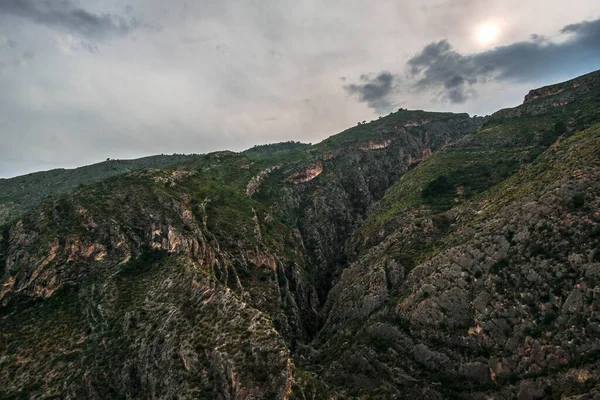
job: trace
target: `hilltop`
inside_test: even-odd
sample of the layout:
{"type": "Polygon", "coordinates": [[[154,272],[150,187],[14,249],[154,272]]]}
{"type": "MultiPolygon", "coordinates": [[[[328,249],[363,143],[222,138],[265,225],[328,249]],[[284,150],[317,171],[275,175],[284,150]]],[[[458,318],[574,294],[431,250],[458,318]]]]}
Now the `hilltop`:
{"type": "Polygon", "coordinates": [[[5,223],[44,201],[57,197],[75,190],[82,185],[87,185],[102,181],[110,177],[144,168],[162,168],[182,163],[194,159],[196,155],[180,155],[172,154],[146,157],[132,160],[118,160],[110,159],[100,163],[73,169],[56,169],[48,171],[32,173],[8,179],[0,179],[0,224],[5,223]]]}

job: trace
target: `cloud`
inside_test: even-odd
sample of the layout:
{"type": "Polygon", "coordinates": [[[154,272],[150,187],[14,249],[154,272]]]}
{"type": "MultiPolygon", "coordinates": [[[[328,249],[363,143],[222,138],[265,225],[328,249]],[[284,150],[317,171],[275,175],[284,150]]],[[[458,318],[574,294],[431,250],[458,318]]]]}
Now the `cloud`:
{"type": "Polygon", "coordinates": [[[398,78],[389,72],[385,71],[372,78],[367,75],[362,75],[360,78],[363,83],[357,84],[350,84],[344,85],[344,89],[351,95],[356,95],[360,102],[364,102],[371,108],[381,114],[389,112],[395,107],[392,97],[396,90],[397,86],[396,79],[398,78]]]}
{"type": "Polygon", "coordinates": [[[0,14],[10,15],[31,21],[38,24],[59,28],[85,36],[97,38],[112,35],[122,35],[127,33],[136,26],[136,22],[128,22],[121,17],[110,14],[103,14],[99,15],[91,13],[75,5],[68,0],[36,1],[32,0],[0,0],[0,14]]]}
{"type": "MultiPolygon", "coordinates": [[[[562,0],[423,0],[382,1],[375,8],[372,1],[265,0],[261,1],[183,0],[0,0],[0,178],[55,167],[74,167],[109,158],[130,158],[159,153],[206,152],[223,149],[242,150],[255,144],[293,140],[316,142],[372,116],[375,112],[369,105],[381,110],[393,106],[484,115],[521,100],[530,83],[522,84],[481,85],[449,79],[449,87],[477,89],[480,101],[463,104],[431,103],[433,88],[418,92],[414,85],[421,76],[405,78],[406,61],[423,50],[425,44],[445,38],[465,55],[480,51],[472,41],[474,25],[493,17],[506,22],[503,32],[504,43],[515,43],[534,31],[551,39],[566,24],[600,16],[600,2],[570,0],[567,7],[562,0]],[[390,71],[390,77],[377,79],[379,71],[390,71]],[[7,40],[15,40],[16,47],[11,47],[7,40]],[[375,72],[361,80],[364,72],[375,72]],[[29,62],[27,52],[36,55],[29,62]]],[[[564,72],[562,77],[572,77],[599,67],[597,63],[564,72]]],[[[559,36],[565,40],[581,34],[590,27],[576,26],[559,36]]],[[[537,82],[549,84],[557,80],[546,75],[537,82]]],[[[470,92],[455,90],[454,97],[471,96],[470,92]]]]}
{"type": "Polygon", "coordinates": [[[0,49],[7,48],[14,48],[17,46],[17,42],[13,40],[0,35],[0,49]]]}
{"type": "Polygon", "coordinates": [[[407,62],[407,73],[409,80],[413,80],[413,88],[419,91],[435,90],[442,99],[455,103],[463,103],[475,94],[474,86],[490,80],[501,81],[524,82],[532,81],[542,76],[552,76],[584,65],[597,66],[600,61],[600,19],[565,26],[560,32],[562,41],[555,43],[540,35],[532,35],[530,40],[515,43],[479,53],[464,55],[455,50],[447,40],[432,43],[424,47],[421,52],[407,62]]]}
{"type": "Polygon", "coordinates": [[[0,35],[0,69],[11,65],[15,67],[21,67],[26,65],[34,58],[34,54],[32,51],[28,51],[22,52],[17,49],[17,42],[13,40],[0,35]]]}
{"type": "Polygon", "coordinates": [[[63,36],[57,36],[55,42],[58,47],[64,54],[71,55],[76,53],[80,51],[88,51],[91,53],[99,53],[98,47],[94,44],[88,41],[80,39],[71,35],[65,35],[63,36]]]}

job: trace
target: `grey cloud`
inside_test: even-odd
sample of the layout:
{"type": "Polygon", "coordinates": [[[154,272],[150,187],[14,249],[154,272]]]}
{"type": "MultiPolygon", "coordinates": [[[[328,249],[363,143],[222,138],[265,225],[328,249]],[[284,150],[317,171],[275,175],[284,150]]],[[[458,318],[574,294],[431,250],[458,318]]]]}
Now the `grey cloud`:
{"type": "Polygon", "coordinates": [[[594,28],[596,30],[598,29],[593,27],[597,21],[584,21],[584,22],[566,25],[561,31],[561,33],[569,33],[578,32],[582,30],[591,29],[593,32],[594,28]]]}
{"type": "Polygon", "coordinates": [[[80,39],[71,35],[68,35],[64,37],[57,37],[55,40],[55,44],[60,48],[63,53],[67,54],[71,54],[83,51],[87,51],[91,53],[100,53],[97,45],[89,41],[80,39]]]}
{"type": "Polygon", "coordinates": [[[437,90],[442,98],[453,103],[462,103],[474,95],[473,86],[478,83],[484,83],[488,80],[521,82],[533,80],[542,76],[550,76],[583,66],[597,67],[600,61],[600,19],[565,26],[560,32],[564,35],[570,35],[564,41],[555,43],[537,35],[532,36],[530,41],[518,42],[479,53],[464,55],[453,49],[449,42],[444,40],[425,46],[421,52],[407,62],[407,73],[417,91],[437,90]]]}
{"type": "Polygon", "coordinates": [[[11,39],[6,38],[0,35],[0,49],[5,48],[16,48],[17,44],[17,42],[11,39]]]}
{"type": "Polygon", "coordinates": [[[363,82],[359,84],[352,84],[344,85],[344,89],[351,95],[356,95],[361,102],[365,102],[369,107],[380,113],[386,113],[392,110],[395,106],[392,97],[396,90],[397,86],[397,77],[389,72],[385,71],[373,78],[363,74],[359,79],[363,82]]]}
{"type": "Polygon", "coordinates": [[[530,36],[530,40],[533,41],[540,42],[544,42],[548,40],[548,38],[542,35],[536,34],[531,34],[530,36]]]}
{"type": "Polygon", "coordinates": [[[20,67],[25,65],[34,58],[34,54],[32,51],[28,51],[22,52],[17,50],[17,45],[16,41],[0,36],[0,68],[3,68],[7,66],[11,65],[15,67],[20,67]]]}
{"type": "Polygon", "coordinates": [[[53,27],[57,27],[89,37],[101,37],[109,35],[120,35],[128,33],[135,25],[135,22],[128,22],[121,17],[109,14],[103,14],[99,15],[91,13],[75,5],[69,0],[35,1],[31,0],[0,0],[0,14],[10,15],[18,17],[40,24],[53,27]]]}
{"type": "MultiPolygon", "coordinates": [[[[241,150],[255,144],[291,140],[315,142],[355,124],[357,120],[367,120],[378,109],[406,107],[485,114],[519,101],[524,93],[521,85],[505,84],[503,92],[492,91],[492,86],[471,85],[466,74],[450,75],[447,86],[440,85],[457,102],[471,95],[470,87],[480,92],[482,100],[464,105],[431,104],[431,89],[415,92],[414,85],[422,75],[409,80],[404,77],[406,61],[423,50],[424,45],[440,38],[468,47],[477,24],[493,16],[506,21],[502,37],[523,38],[532,31],[549,35],[567,24],[600,16],[600,2],[570,0],[568,8],[559,0],[436,0],[428,2],[413,0],[379,2],[375,8],[370,1],[265,0],[261,1],[183,0],[0,0],[0,178],[53,167],[73,167],[109,158],[130,158],[159,153],[206,152],[223,149],[241,150]],[[28,62],[23,55],[28,51],[36,55],[28,62]],[[376,72],[360,80],[361,72],[376,72]],[[8,45],[8,39],[18,42],[14,49],[8,45]],[[392,71],[380,79],[378,71],[392,71]],[[277,51],[277,57],[270,57],[270,50],[277,51]],[[563,10],[557,18],[556,8],[563,10]]],[[[565,39],[581,36],[590,27],[580,25],[563,34],[565,39]]],[[[563,74],[571,76],[597,68],[599,64],[578,67],[563,74]]],[[[546,76],[543,85],[556,81],[546,76]]]]}
{"type": "Polygon", "coordinates": [[[16,67],[21,67],[25,66],[34,58],[35,54],[32,52],[26,52],[19,55],[14,59],[13,64],[16,67]]]}

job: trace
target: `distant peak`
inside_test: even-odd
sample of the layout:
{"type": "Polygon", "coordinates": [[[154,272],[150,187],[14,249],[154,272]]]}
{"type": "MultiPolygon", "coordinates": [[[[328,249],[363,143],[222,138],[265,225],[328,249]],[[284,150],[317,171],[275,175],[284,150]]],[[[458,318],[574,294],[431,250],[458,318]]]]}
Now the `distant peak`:
{"type": "Polygon", "coordinates": [[[566,91],[575,90],[581,90],[586,91],[590,89],[591,87],[600,86],[600,70],[598,70],[561,83],[542,87],[540,88],[531,90],[524,98],[524,104],[540,98],[552,96],[559,94],[566,91]]]}

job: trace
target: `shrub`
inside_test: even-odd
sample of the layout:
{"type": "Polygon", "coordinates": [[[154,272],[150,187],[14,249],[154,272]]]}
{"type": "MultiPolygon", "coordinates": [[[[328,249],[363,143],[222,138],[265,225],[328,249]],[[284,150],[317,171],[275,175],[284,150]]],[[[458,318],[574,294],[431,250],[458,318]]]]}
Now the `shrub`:
{"type": "Polygon", "coordinates": [[[554,126],[554,133],[557,135],[561,135],[567,132],[567,126],[565,122],[561,121],[558,121],[554,126]]]}
{"type": "Polygon", "coordinates": [[[545,249],[541,244],[537,243],[531,246],[530,251],[531,257],[535,257],[535,256],[547,254],[545,249]]]}
{"type": "Polygon", "coordinates": [[[571,205],[572,209],[578,209],[582,208],[585,204],[585,195],[581,193],[577,193],[579,194],[574,195],[571,201],[571,205]]]}
{"type": "Polygon", "coordinates": [[[500,271],[509,266],[508,260],[504,259],[497,262],[491,267],[490,272],[494,274],[498,274],[500,271]]]}
{"type": "Polygon", "coordinates": [[[442,175],[430,182],[423,190],[421,194],[423,198],[429,198],[438,196],[446,194],[450,192],[454,189],[454,186],[448,177],[444,175],[442,175]]]}
{"type": "Polygon", "coordinates": [[[433,224],[437,230],[444,232],[447,231],[450,227],[452,223],[451,219],[444,215],[435,215],[432,219],[433,224]]]}
{"type": "Polygon", "coordinates": [[[554,321],[556,318],[556,314],[553,312],[548,310],[543,313],[541,323],[542,321],[542,324],[547,326],[552,325],[554,321]]]}

